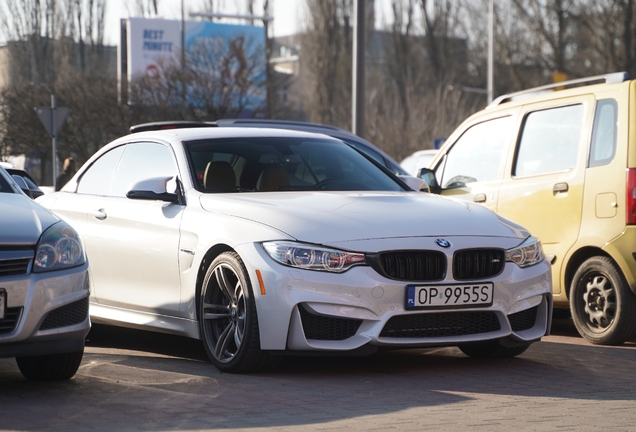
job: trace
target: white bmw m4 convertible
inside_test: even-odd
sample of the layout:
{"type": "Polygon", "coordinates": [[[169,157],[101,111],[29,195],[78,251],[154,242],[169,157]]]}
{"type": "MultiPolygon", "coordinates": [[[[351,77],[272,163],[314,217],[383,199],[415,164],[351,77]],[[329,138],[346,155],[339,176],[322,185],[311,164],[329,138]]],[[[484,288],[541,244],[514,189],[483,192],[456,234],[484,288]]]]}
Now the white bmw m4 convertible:
{"type": "Polygon", "coordinates": [[[470,357],[513,357],[549,333],[552,307],[550,265],[544,258],[540,242],[521,227],[478,204],[457,201],[410,189],[407,182],[345,143],[323,135],[274,129],[198,127],[138,132],[122,137],[100,149],[60,192],[39,197],[37,201],[59,214],[77,230],[89,258],[91,287],[90,310],[92,322],[165,332],[201,339],[212,363],[223,372],[248,372],[274,368],[283,354],[318,353],[365,354],[381,349],[456,346],[470,357]]]}

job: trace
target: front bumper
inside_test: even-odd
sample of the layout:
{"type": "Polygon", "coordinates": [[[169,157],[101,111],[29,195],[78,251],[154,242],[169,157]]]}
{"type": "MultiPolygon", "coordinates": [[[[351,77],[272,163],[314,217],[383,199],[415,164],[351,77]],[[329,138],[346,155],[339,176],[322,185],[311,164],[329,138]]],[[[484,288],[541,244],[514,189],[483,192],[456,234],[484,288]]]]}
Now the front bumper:
{"type": "Polygon", "coordinates": [[[0,278],[0,287],[6,294],[6,311],[4,319],[0,320],[0,357],[33,356],[79,351],[83,350],[85,338],[90,328],[90,322],[88,310],[89,293],[88,263],[78,267],[60,271],[41,273],[31,273],[24,275],[0,278]]]}
{"type": "MultiPolygon", "coordinates": [[[[387,279],[366,266],[355,267],[342,274],[334,274],[290,268],[273,262],[258,246],[245,246],[239,253],[244,257],[254,285],[262,350],[332,351],[352,351],[367,346],[402,348],[451,346],[497,339],[507,346],[523,345],[537,341],[544,335],[549,334],[552,309],[552,295],[550,265],[544,261],[534,266],[523,269],[507,262],[502,273],[488,281],[494,283],[494,297],[492,306],[466,309],[405,310],[406,286],[410,283],[387,279]],[[255,272],[258,268],[261,273],[266,295],[261,295],[255,272]]],[[[460,284],[449,277],[445,280],[431,285],[460,284]]]]}

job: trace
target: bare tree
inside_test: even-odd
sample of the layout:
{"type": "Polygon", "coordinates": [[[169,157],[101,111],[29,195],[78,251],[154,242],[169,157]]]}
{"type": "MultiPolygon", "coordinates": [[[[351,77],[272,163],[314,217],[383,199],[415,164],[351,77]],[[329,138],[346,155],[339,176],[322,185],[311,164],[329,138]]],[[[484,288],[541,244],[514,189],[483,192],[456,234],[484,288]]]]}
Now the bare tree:
{"type": "Polygon", "coordinates": [[[127,3],[127,7],[129,12],[131,16],[146,17],[150,17],[157,16],[158,14],[160,0],[129,0],[129,3],[127,3]]]}
{"type": "Polygon", "coordinates": [[[346,128],[350,128],[351,110],[351,55],[352,51],[350,35],[349,19],[352,11],[351,0],[307,0],[307,27],[302,41],[303,61],[301,67],[308,78],[304,89],[305,93],[304,98],[308,103],[306,107],[311,120],[322,123],[337,125],[346,128]]]}
{"type": "MultiPolygon", "coordinates": [[[[0,91],[0,128],[4,152],[23,153],[50,161],[50,140],[34,112],[34,106],[49,106],[51,94],[56,94],[58,105],[70,107],[70,115],[65,126],[58,136],[58,156],[64,157],[72,155],[81,161],[88,157],[102,143],[101,138],[114,135],[109,131],[122,130],[113,126],[113,119],[105,116],[104,112],[114,115],[117,111],[116,103],[112,105],[111,90],[116,88],[115,78],[108,76],[103,41],[106,0],[51,0],[45,1],[27,0],[27,5],[11,0],[0,3],[0,28],[9,41],[5,48],[10,60],[10,84],[0,91]],[[91,127],[91,134],[83,133],[81,129],[91,127]]],[[[50,176],[46,175],[44,162],[37,177],[48,181],[50,176]]]]}
{"type": "Polygon", "coordinates": [[[369,80],[370,95],[368,117],[369,130],[368,137],[376,144],[399,160],[417,150],[431,148],[436,138],[445,138],[467,116],[483,104],[483,97],[461,91],[463,85],[469,79],[466,66],[467,56],[467,43],[461,26],[457,25],[464,10],[461,3],[440,1],[430,2],[413,0],[392,0],[392,24],[389,32],[376,33],[375,38],[384,39],[381,55],[373,54],[383,59],[378,67],[374,67],[369,80]]]}

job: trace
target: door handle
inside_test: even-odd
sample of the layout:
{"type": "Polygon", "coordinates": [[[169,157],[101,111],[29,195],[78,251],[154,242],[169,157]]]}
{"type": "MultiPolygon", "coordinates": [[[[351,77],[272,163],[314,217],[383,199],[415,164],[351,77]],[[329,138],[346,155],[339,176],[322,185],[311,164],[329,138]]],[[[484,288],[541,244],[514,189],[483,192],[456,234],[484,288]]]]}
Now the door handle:
{"type": "Polygon", "coordinates": [[[107,217],[107,215],[104,209],[102,208],[103,209],[96,210],[91,212],[91,215],[96,219],[101,220],[105,220],[107,217]]]}
{"type": "Polygon", "coordinates": [[[473,201],[477,203],[481,203],[486,202],[486,194],[481,193],[479,194],[474,195],[473,200],[473,201]]]}
{"type": "Polygon", "coordinates": [[[570,189],[569,188],[568,184],[564,182],[565,183],[558,183],[554,185],[553,190],[554,193],[566,192],[570,189]]]}

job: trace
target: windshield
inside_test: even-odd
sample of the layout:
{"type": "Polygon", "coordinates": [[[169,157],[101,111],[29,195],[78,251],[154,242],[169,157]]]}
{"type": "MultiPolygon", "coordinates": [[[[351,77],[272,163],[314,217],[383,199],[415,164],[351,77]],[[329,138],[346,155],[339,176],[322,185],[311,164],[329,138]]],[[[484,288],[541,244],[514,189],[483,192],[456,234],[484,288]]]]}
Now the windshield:
{"type": "Polygon", "coordinates": [[[398,182],[358,152],[341,142],[300,138],[241,138],[202,140],[186,142],[185,147],[197,189],[202,192],[258,192],[312,190],[348,191],[353,190],[398,191],[405,190],[398,182]]]}

